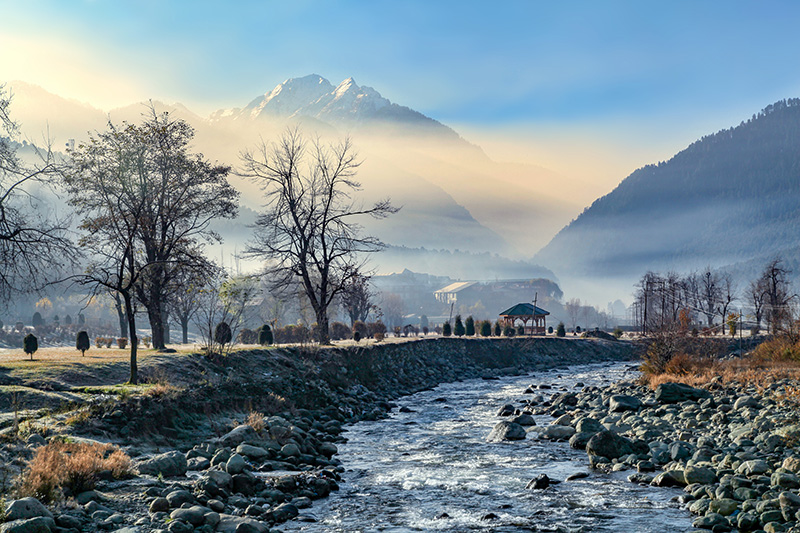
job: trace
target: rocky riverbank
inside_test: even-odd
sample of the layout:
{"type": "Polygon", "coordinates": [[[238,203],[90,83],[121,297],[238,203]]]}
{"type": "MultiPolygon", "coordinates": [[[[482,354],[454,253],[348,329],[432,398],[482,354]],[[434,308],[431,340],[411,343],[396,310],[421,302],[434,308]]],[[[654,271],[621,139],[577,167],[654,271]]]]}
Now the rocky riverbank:
{"type": "MultiPolygon", "coordinates": [[[[57,439],[89,439],[117,444],[132,456],[137,474],[122,480],[103,475],[94,490],[65,495],[68,499],[47,509],[27,499],[9,502],[2,531],[189,531],[263,532],[289,519],[312,520],[302,511],[337,488],[342,471],[335,456],[345,425],[359,420],[380,418],[395,406],[391,400],[445,382],[480,377],[485,379],[571,364],[635,358],[639,350],[630,343],[569,339],[451,339],[425,340],[367,348],[251,350],[216,362],[199,355],[168,359],[144,373],[161,376],[162,393],[98,399],[72,408],[39,413],[27,421],[27,441],[11,441],[0,448],[0,457],[10,478],[19,473],[38,448],[57,439]]],[[[22,383],[18,386],[48,387],[47,383],[22,383]]],[[[60,381],[60,391],[71,392],[73,388],[60,381]]]]}
{"type": "MultiPolygon", "coordinates": [[[[606,388],[586,387],[577,392],[553,391],[547,383],[532,383],[525,391],[522,403],[503,405],[497,413],[502,419],[488,438],[509,440],[531,438],[568,442],[572,448],[587,450],[587,464],[593,469],[609,471],[631,471],[629,482],[664,487],[682,487],[685,493],[677,498],[696,518],[693,524],[697,531],[800,532],[800,384],[792,380],[780,380],[761,386],[725,383],[718,378],[699,389],[676,383],[662,383],[654,390],[633,382],[622,382],[606,388]],[[532,415],[551,415],[552,423],[546,426],[533,426],[532,415]]],[[[530,481],[529,489],[547,489],[552,481],[545,476],[530,481]]]]}

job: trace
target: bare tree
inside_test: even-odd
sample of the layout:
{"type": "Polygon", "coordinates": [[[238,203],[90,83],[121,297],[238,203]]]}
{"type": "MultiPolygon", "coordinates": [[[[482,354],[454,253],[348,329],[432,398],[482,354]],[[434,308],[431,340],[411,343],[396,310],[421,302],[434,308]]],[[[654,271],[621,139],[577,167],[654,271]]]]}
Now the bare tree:
{"type": "Polygon", "coordinates": [[[227,355],[232,347],[231,343],[221,341],[216,334],[217,326],[222,323],[227,324],[230,329],[231,339],[235,339],[244,319],[246,306],[258,292],[258,283],[250,277],[228,278],[223,269],[218,269],[216,277],[209,279],[209,283],[198,295],[199,304],[198,309],[194,316],[194,321],[200,332],[207,351],[211,355],[227,355]]]}
{"type": "Polygon", "coordinates": [[[702,272],[695,275],[697,280],[695,284],[697,291],[694,295],[694,307],[706,316],[708,328],[713,327],[713,319],[716,314],[720,299],[720,279],[718,274],[712,271],[709,266],[702,272]]]}
{"type": "Polygon", "coordinates": [[[68,220],[49,217],[45,214],[48,210],[41,200],[30,192],[30,185],[46,185],[56,172],[56,162],[49,146],[42,151],[33,147],[38,163],[30,165],[25,164],[17,154],[18,144],[15,140],[18,135],[18,125],[13,121],[9,112],[11,98],[4,85],[0,85],[0,266],[0,301],[6,301],[15,293],[38,289],[57,278],[64,270],[75,264],[76,253],[68,236],[68,220]]]}
{"type": "Polygon", "coordinates": [[[262,142],[255,153],[247,151],[241,155],[242,175],[253,179],[260,184],[265,195],[266,210],[256,221],[254,239],[246,251],[246,255],[265,260],[267,269],[281,285],[299,281],[316,317],[318,340],[321,344],[329,344],[329,328],[328,309],[363,266],[363,255],[381,250],[384,245],[375,237],[361,235],[361,228],[357,221],[359,217],[384,218],[397,211],[386,199],[367,208],[355,202],[351,195],[361,187],[354,177],[360,164],[348,138],[339,144],[324,145],[318,140],[310,144],[304,140],[298,129],[286,132],[278,142],[271,145],[262,142]]]}
{"type": "Polygon", "coordinates": [[[91,136],[89,141],[72,152],[74,164],[66,182],[75,207],[92,206],[95,225],[110,225],[114,217],[130,217],[135,206],[139,211],[133,248],[137,282],[135,286],[136,297],[146,309],[151,327],[153,347],[159,350],[165,348],[165,303],[175,277],[185,265],[196,265],[205,262],[199,243],[221,241],[220,237],[208,228],[214,218],[231,218],[236,215],[238,194],[226,180],[230,167],[209,164],[201,154],[192,154],[189,145],[195,132],[185,121],[173,119],[168,113],[158,114],[152,106],[141,125],[126,124],[118,127],[109,122],[108,131],[91,136]],[[109,178],[114,176],[113,159],[117,151],[125,151],[135,155],[134,165],[126,169],[134,186],[112,196],[108,204],[101,203],[109,192],[109,178]]]}
{"type": "Polygon", "coordinates": [[[135,287],[142,273],[149,265],[137,264],[135,247],[145,201],[137,192],[141,185],[136,169],[142,163],[142,151],[124,143],[114,142],[100,153],[88,150],[77,155],[72,167],[65,170],[63,178],[67,189],[73,192],[71,203],[83,217],[80,228],[84,231],[79,244],[91,252],[91,260],[85,272],[72,278],[78,283],[92,287],[92,297],[104,290],[121,297],[130,337],[130,383],[138,383],[138,366],[137,362],[138,344],[134,295],[135,287]],[[81,174],[88,165],[98,173],[93,194],[78,197],[82,180],[81,174]]]}
{"type": "Polygon", "coordinates": [[[366,321],[370,312],[374,309],[375,305],[371,302],[374,296],[370,288],[370,277],[365,275],[355,274],[345,285],[342,291],[341,296],[342,306],[350,319],[352,327],[357,320],[366,321]]]}
{"type": "Polygon", "coordinates": [[[782,258],[775,258],[769,262],[762,273],[759,283],[763,290],[765,319],[772,333],[779,332],[790,316],[789,303],[794,296],[790,294],[789,276],[792,272],[784,266],[782,258]]]}
{"type": "Polygon", "coordinates": [[[736,298],[736,285],[730,272],[719,275],[719,300],[717,306],[717,310],[721,318],[721,324],[723,324],[723,332],[728,316],[728,311],[731,305],[736,298]]]}
{"type": "Polygon", "coordinates": [[[581,303],[580,299],[572,298],[566,302],[565,307],[566,312],[570,319],[571,324],[573,331],[576,326],[581,309],[581,303]]]}
{"type": "Polygon", "coordinates": [[[766,293],[763,277],[756,280],[751,281],[747,290],[747,297],[752,308],[754,317],[756,322],[755,331],[760,330],[764,309],[766,293]]]}
{"type": "Polygon", "coordinates": [[[400,295],[393,293],[385,293],[382,298],[381,310],[385,319],[386,325],[391,328],[398,326],[403,326],[402,321],[405,311],[405,303],[400,295]]]}
{"type": "Polygon", "coordinates": [[[208,262],[199,264],[185,265],[179,269],[173,281],[169,297],[169,308],[180,324],[182,332],[182,343],[187,345],[189,326],[191,321],[203,302],[202,293],[209,288],[208,280],[218,278],[217,267],[213,264],[208,262]]]}

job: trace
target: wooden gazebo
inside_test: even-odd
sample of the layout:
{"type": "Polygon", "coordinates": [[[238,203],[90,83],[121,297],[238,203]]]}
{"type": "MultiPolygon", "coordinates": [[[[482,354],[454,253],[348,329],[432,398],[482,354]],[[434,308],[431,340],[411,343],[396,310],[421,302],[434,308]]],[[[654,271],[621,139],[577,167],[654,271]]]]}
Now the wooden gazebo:
{"type": "Polygon", "coordinates": [[[526,334],[537,335],[544,335],[546,332],[546,316],[551,313],[541,308],[530,303],[520,303],[500,313],[500,324],[514,326],[517,319],[522,322],[526,334]],[[530,322],[530,327],[527,323],[530,322]]]}

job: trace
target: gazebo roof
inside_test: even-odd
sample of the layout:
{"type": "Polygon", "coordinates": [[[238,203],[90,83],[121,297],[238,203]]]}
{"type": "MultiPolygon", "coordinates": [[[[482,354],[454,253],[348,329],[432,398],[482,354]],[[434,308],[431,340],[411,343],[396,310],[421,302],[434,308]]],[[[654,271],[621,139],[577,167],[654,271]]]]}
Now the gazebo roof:
{"type": "Polygon", "coordinates": [[[549,312],[541,308],[530,303],[520,303],[500,313],[500,316],[532,316],[536,315],[541,316],[549,315],[549,312]]]}

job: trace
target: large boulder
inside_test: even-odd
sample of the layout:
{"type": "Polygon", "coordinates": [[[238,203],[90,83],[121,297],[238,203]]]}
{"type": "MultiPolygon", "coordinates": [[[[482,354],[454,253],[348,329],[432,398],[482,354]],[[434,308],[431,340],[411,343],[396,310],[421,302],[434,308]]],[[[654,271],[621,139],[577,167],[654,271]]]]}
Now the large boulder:
{"type": "Polygon", "coordinates": [[[693,466],[687,466],[684,470],[684,477],[687,485],[696,483],[706,485],[714,483],[717,478],[716,472],[712,468],[693,466]]]}
{"type": "Polygon", "coordinates": [[[45,516],[36,517],[16,520],[4,523],[0,527],[0,533],[50,533],[57,529],[53,518],[45,516]]]}
{"type": "Polygon", "coordinates": [[[587,417],[582,417],[577,419],[575,424],[575,428],[578,433],[588,433],[593,434],[597,433],[606,429],[599,421],[593,418],[587,417]]]}
{"type": "Polygon", "coordinates": [[[668,382],[660,384],[656,387],[655,397],[658,402],[663,403],[679,403],[685,401],[696,401],[712,397],[711,393],[703,389],[696,388],[685,384],[668,382]]]}
{"type": "Polygon", "coordinates": [[[136,467],[141,474],[146,474],[156,476],[160,474],[165,477],[172,477],[185,476],[187,469],[187,463],[185,455],[177,451],[173,451],[154,456],[149,459],[137,463],[136,467]]]}
{"type": "Polygon", "coordinates": [[[244,424],[238,426],[220,438],[220,443],[225,446],[233,448],[244,442],[248,442],[257,441],[259,438],[257,432],[250,425],[244,424]]]}
{"type": "Polygon", "coordinates": [[[46,517],[53,518],[53,514],[38,500],[32,497],[27,497],[21,499],[10,501],[5,508],[5,520],[10,521],[40,517],[46,517]]]}
{"type": "Polygon", "coordinates": [[[594,435],[586,444],[586,450],[589,455],[604,457],[610,459],[616,459],[627,455],[647,453],[648,447],[646,443],[637,441],[635,442],[631,440],[607,430],[604,430],[594,435]]]}
{"type": "Polygon", "coordinates": [[[736,474],[742,474],[747,476],[764,474],[771,470],[771,466],[766,461],[758,459],[753,459],[741,463],[736,470],[736,474]]]}
{"type": "Polygon", "coordinates": [[[614,412],[637,411],[642,405],[641,401],[636,397],[627,395],[615,395],[610,397],[609,402],[609,411],[614,412]]]}
{"type": "Polygon", "coordinates": [[[236,531],[252,531],[258,533],[266,533],[269,531],[269,527],[263,522],[247,517],[240,517],[224,514],[220,515],[220,521],[216,528],[216,533],[236,533],[236,531]]]}
{"type": "Polygon", "coordinates": [[[269,451],[264,448],[247,444],[240,444],[236,449],[236,453],[249,458],[256,461],[265,459],[269,457],[269,451]]]}
{"type": "Polygon", "coordinates": [[[225,468],[226,472],[231,475],[241,474],[246,468],[246,463],[243,457],[237,453],[231,456],[226,463],[225,468]]]}
{"type": "Polygon", "coordinates": [[[542,438],[558,441],[570,439],[576,432],[574,428],[570,426],[563,426],[554,424],[543,428],[542,427],[539,433],[542,438]]]}
{"type": "Polygon", "coordinates": [[[495,425],[495,426],[488,436],[486,441],[493,442],[499,442],[509,440],[523,440],[526,436],[526,432],[523,426],[514,422],[502,421],[495,425]]]}

